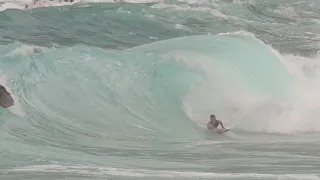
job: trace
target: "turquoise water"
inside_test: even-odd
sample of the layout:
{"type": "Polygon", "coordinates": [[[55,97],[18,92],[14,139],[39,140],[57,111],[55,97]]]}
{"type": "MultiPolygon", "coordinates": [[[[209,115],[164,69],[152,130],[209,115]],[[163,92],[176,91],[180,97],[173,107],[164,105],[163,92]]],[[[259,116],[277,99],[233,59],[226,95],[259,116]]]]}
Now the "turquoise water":
{"type": "Polygon", "coordinates": [[[319,168],[320,106],[319,99],[319,31],[320,25],[319,2],[314,0],[294,2],[286,0],[265,2],[261,0],[220,1],[214,1],[108,2],[77,1],[71,4],[52,1],[39,1],[35,3],[24,1],[2,1],[0,11],[0,84],[5,85],[15,98],[16,105],[8,109],[0,109],[0,179],[66,179],[70,180],[81,179],[282,179],[320,179],[319,168]],[[205,130],[211,113],[215,114],[231,132],[220,135],[205,130]],[[23,9],[27,3],[29,9],[23,9]]]}

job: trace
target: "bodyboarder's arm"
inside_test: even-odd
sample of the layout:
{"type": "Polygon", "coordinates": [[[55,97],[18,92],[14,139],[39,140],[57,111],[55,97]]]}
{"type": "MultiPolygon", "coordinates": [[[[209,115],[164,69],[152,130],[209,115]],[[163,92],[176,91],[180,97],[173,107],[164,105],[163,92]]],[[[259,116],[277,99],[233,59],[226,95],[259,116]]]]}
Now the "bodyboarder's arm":
{"type": "Polygon", "coordinates": [[[225,128],[223,125],[223,124],[221,120],[218,120],[218,122],[221,126],[224,130],[225,128]]]}

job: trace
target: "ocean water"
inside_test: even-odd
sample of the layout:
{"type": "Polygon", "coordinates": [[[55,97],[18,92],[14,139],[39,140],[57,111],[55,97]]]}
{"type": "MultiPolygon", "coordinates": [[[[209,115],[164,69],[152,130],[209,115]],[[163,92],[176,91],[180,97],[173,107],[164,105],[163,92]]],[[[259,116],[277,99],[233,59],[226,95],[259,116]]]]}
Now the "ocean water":
{"type": "Polygon", "coordinates": [[[0,0],[0,81],[12,94],[16,104],[8,109],[0,108],[0,180],[129,180],[133,179],[154,180],[235,179],[240,180],[261,179],[266,180],[281,179],[320,180],[320,26],[320,0],[174,0],[152,1],[142,0],[118,1],[76,0],[71,3],[56,1],[0,0]],[[220,136],[206,129],[210,114],[215,114],[231,131],[220,136]]]}

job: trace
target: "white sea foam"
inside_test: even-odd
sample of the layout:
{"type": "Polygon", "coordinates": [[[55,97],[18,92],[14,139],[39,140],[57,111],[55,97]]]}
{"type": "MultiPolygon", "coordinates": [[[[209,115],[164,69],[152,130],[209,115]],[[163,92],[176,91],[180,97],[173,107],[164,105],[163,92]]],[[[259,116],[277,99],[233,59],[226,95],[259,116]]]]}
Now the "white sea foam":
{"type": "Polygon", "coordinates": [[[110,167],[98,166],[74,165],[67,166],[63,165],[52,164],[50,165],[41,165],[27,166],[13,169],[7,171],[20,172],[44,172],[69,173],[90,175],[103,176],[109,175],[129,177],[161,177],[166,178],[170,177],[187,178],[227,178],[231,179],[244,178],[261,178],[284,179],[288,179],[311,180],[319,180],[319,177],[315,174],[270,174],[248,173],[213,173],[201,172],[179,171],[170,171],[158,170],[136,169],[130,169],[110,167]]]}

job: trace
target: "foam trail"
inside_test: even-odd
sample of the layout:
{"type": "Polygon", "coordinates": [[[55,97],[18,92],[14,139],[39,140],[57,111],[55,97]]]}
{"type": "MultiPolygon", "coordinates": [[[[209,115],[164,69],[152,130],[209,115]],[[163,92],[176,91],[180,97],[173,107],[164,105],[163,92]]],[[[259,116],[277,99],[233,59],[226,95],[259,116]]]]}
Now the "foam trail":
{"type": "Polygon", "coordinates": [[[9,2],[10,3],[5,3],[0,6],[0,11],[3,11],[9,9],[22,9],[25,7],[22,5],[16,4],[9,2]]]}
{"type": "Polygon", "coordinates": [[[14,172],[55,172],[63,172],[81,174],[86,174],[95,175],[99,176],[104,175],[104,176],[109,175],[128,177],[148,177],[167,178],[171,177],[180,178],[224,178],[230,179],[249,178],[266,178],[287,179],[312,180],[319,180],[320,178],[315,174],[269,174],[247,173],[210,173],[194,172],[172,171],[160,171],[162,170],[157,171],[142,169],[126,169],[105,167],[93,166],[76,165],[72,166],[54,165],[36,165],[32,166],[17,168],[9,171],[14,172]]]}
{"type": "Polygon", "coordinates": [[[70,0],[66,1],[62,0],[35,0],[37,1],[31,0],[26,0],[14,1],[16,2],[1,0],[0,2],[5,2],[0,6],[0,11],[3,11],[7,9],[18,9],[23,10],[30,9],[47,7],[62,6],[66,6],[75,4],[79,3],[83,4],[90,3],[153,3],[160,2],[157,0],[138,0],[140,1],[132,0],[70,0]]]}

